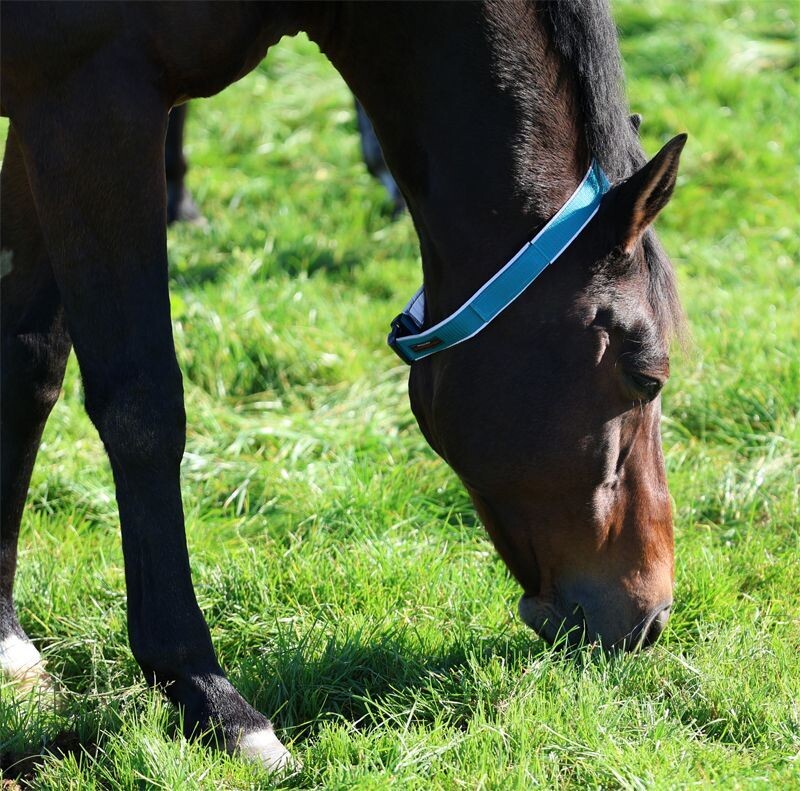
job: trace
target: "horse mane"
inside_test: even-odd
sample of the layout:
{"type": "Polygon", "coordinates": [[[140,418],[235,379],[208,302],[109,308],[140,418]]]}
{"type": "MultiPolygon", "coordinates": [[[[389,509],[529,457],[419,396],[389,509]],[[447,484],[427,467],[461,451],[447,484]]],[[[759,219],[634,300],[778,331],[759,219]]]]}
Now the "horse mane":
{"type": "MultiPolygon", "coordinates": [[[[624,78],[616,29],[607,0],[554,0],[541,3],[541,17],[548,29],[551,45],[559,56],[566,77],[574,81],[588,149],[600,164],[613,183],[628,178],[647,161],[637,131],[631,122],[624,90],[624,78]]],[[[674,269],[651,228],[644,236],[645,260],[649,275],[649,299],[659,330],[665,338],[683,335],[683,313],[678,295],[674,269]]]]}
{"type": "Polygon", "coordinates": [[[636,131],[630,122],[627,104],[624,94],[624,79],[619,50],[617,32],[606,0],[558,0],[541,4],[542,16],[549,30],[551,45],[558,54],[563,69],[574,82],[585,130],[587,146],[613,182],[628,177],[646,161],[636,131]]]}

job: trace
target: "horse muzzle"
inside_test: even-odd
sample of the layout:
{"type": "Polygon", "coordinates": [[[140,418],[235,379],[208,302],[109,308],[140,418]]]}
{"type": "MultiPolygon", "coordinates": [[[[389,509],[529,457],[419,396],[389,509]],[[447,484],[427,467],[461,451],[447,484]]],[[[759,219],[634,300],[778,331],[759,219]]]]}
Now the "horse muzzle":
{"type": "Polygon", "coordinates": [[[631,651],[648,647],[654,644],[666,627],[672,604],[671,600],[664,601],[649,609],[643,610],[637,607],[614,607],[608,600],[599,604],[591,601],[583,603],[577,601],[567,604],[557,600],[545,600],[533,595],[525,594],[520,598],[518,609],[521,620],[549,644],[561,644],[571,648],[590,643],[600,643],[605,649],[631,651]]]}

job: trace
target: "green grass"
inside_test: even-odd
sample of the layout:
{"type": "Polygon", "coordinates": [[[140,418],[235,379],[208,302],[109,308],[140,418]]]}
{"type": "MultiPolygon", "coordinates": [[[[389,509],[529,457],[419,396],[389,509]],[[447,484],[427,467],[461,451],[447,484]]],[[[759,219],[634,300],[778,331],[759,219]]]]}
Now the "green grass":
{"type": "Polygon", "coordinates": [[[676,517],[677,602],[667,633],[644,655],[609,658],[589,650],[572,660],[552,652],[514,617],[517,588],[496,556],[456,478],[426,447],[409,411],[404,369],[383,345],[386,325],[421,277],[411,221],[389,222],[390,205],[361,163],[351,98],[338,76],[306,38],[282,42],[256,71],[217,98],[192,105],[188,128],[189,182],[210,226],[170,230],[174,328],[185,381],[190,430],[182,477],[195,584],[224,666],[245,696],[271,717],[304,767],[284,782],[180,738],[176,713],[144,685],[127,645],[121,552],[111,476],[99,442],[85,414],[74,359],[44,439],[26,510],[17,591],[21,620],[69,691],[55,713],[33,700],[17,705],[7,684],[0,699],[0,753],[22,761],[5,774],[42,789],[341,787],[375,788],[800,788],[800,328],[798,19],[796,5],[765,2],[617,2],[632,110],[644,113],[643,142],[651,155],[675,131],[690,131],[678,189],[659,227],[677,268],[694,339],[688,353],[676,354],[664,402],[664,443],[676,517]]]}

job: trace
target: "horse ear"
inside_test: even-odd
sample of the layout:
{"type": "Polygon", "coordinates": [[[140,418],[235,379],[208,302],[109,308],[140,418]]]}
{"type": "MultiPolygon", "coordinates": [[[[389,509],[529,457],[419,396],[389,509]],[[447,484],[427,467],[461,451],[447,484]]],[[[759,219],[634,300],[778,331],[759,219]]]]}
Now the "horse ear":
{"type": "Polygon", "coordinates": [[[632,252],[639,238],[669,201],[676,182],[680,155],[687,139],[687,134],[680,134],[668,142],[657,155],[632,176],[617,187],[619,210],[624,218],[621,245],[626,254],[632,252]]]}

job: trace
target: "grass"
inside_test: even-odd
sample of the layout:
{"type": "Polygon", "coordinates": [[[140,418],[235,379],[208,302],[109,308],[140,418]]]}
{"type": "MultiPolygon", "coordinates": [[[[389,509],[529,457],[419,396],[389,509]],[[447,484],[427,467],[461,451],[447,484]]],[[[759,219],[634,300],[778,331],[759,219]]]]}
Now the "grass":
{"type": "Polygon", "coordinates": [[[351,98],[335,72],[304,37],[280,43],[256,71],[217,98],[192,105],[188,131],[191,187],[210,224],[170,230],[174,330],[184,373],[190,428],[183,472],[188,535],[197,590],[223,663],[246,698],[272,717],[304,767],[294,778],[279,780],[180,738],[176,713],[144,685],[127,646],[122,563],[111,475],[98,440],[85,414],[75,360],[46,431],[25,514],[17,592],[21,620],[69,691],[58,710],[15,700],[6,684],[0,698],[0,747],[8,778],[42,789],[351,788],[800,788],[800,422],[800,256],[798,248],[798,20],[795,6],[769,2],[641,3],[616,3],[632,109],[644,113],[643,142],[649,154],[680,129],[691,132],[675,197],[659,225],[677,268],[693,334],[691,352],[676,355],[664,405],[664,446],[676,512],[677,586],[673,620],[659,644],[645,655],[608,658],[589,650],[569,660],[540,643],[515,617],[516,586],[495,554],[458,482],[425,445],[406,404],[406,373],[382,343],[388,321],[419,283],[416,241],[409,219],[390,223],[391,206],[361,164],[351,98]]]}

